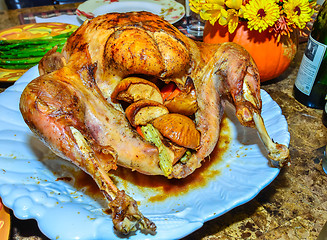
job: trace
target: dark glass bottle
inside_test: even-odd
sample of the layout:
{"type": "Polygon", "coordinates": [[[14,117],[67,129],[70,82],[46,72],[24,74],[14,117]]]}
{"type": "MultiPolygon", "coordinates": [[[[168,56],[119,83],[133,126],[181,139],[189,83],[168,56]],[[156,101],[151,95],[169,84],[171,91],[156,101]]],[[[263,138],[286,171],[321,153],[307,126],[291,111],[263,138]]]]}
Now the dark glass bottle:
{"type": "Polygon", "coordinates": [[[326,103],[323,111],[322,120],[322,121],[326,128],[327,126],[327,101],[326,103]]]}
{"type": "Polygon", "coordinates": [[[320,109],[323,109],[325,105],[325,99],[327,92],[327,1],[325,1],[321,7],[313,26],[311,33],[309,37],[307,46],[303,56],[297,77],[295,82],[294,89],[294,96],[296,100],[309,107],[320,109]]]}

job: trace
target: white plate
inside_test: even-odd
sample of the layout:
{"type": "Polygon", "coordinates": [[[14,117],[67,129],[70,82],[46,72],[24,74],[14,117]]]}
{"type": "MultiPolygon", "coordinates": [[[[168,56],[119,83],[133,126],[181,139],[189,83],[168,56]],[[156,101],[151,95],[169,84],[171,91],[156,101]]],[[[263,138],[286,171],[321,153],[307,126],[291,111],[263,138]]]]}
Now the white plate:
{"type": "MultiPolygon", "coordinates": [[[[36,219],[42,232],[51,239],[116,239],[110,216],[103,212],[104,202],[95,197],[90,197],[80,188],[75,188],[72,182],[58,180],[58,172],[62,170],[59,176],[77,178],[78,170],[71,165],[55,156],[32,134],[23,120],[19,111],[19,99],[22,91],[30,80],[38,76],[37,66],[28,71],[12,86],[0,95],[0,195],[5,205],[13,210],[15,215],[21,219],[36,219]],[[70,173],[76,171],[74,175],[70,173]]],[[[140,173],[133,176],[137,182],[115,179],[118,183],[118,187],[127,191],[139,203],[140,211],[157,225],[157,233],[154,237],[137,232],[128,239],[179,239],[200,228],[204,222],[217,217],[237,206],[247,202],[253,198],[278,175],[279,169],[269,167],[264,148],[255,130],[242,127],[235,118],[233,108],[229,107],[226,112],[227,116],[225,122],[228,126],[222,136],[226,136],[230,141],[221,161],[215,161],[210,165],[206,164],[185,180],[164,181],[158,177],[148,177],[142,178],[140,173]],[[162,186],[166,186],[166,197],[160,200],[160,195],[163,191],[162,186]],[[167,187],[164,182],[171,184],[167,187]]],[[[279,107],[264,90],[262,94],[263,109],[262,114],[269,133],[275,141],[288,145],[290,138],[286,121],[279,107]]]]}
{"type": "Polygon", "coordinates": [[[183,5],[173,0],[144,0],[140,1],[136,0],[110,0],[112,1],[104,0],[88,0],[83,3],[79,5],[76,11],[77,16],[83,21],[87,19],[91,19],[97,16],[112,12],[118,12],[123,13],[133,11],[147,11],[153,13],[162,17],[166,20],[172,24],[178,21],[183,17],[185,13],[185,9],[183,5]]]}

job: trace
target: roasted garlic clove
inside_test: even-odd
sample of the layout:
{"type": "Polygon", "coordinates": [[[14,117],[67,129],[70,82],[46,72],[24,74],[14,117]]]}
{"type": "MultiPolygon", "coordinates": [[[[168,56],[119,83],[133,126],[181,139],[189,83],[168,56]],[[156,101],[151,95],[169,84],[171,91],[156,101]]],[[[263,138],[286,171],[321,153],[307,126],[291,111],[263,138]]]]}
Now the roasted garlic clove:
{"type": "Polygon", "coordinates": [[[119,83],[115,88],[111,96],[111,99],[113,103],[118,103],[119,99],[126,102],[131,103],[141,100],[147,99],[148,100],[152,100],[163,104],[163,100],[159,89],[155,84],[150,81],[137,77],[128,77],[119,82],[119,83]]]}
{"type": "Polygon", "coordinates": [[[131,124],[131,125],[135,127],[139,125],[145,125],[154,119],[163,115],[169,113],[169,111],[164,105],[159,103],[160,102],[149,100],[141,100],[134,103],[133,103],[126,108],[125,113],[127,118],[131,124]]]}
{"type": "Polygon", "coordinates": [[[181,146],[192,149],[196,149],[200,143],[200,132],[196,128],[195,123],[189,118],[183,115],[175,113],[169,113],[171,114],[166,114],[156,118],[152,122],[153,126],[165,137],[169,139],[173,142],[181,146]]]}

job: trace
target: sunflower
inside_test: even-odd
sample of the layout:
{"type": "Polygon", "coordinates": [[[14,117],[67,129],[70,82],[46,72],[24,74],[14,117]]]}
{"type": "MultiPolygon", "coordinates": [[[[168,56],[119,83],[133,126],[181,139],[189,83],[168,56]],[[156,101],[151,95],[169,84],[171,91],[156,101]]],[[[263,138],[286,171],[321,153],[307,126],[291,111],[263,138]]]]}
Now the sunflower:
{"type": "Polygon", "coordinates": [[[246,4],[243,8],[244,14],[244,18],[248,20],[248,26],[250,30],[256,30],[260,32],[265,31],[268,27],[269,26],[273,26],[275,22],[279,19],[280,15],[280,11],[279,7],[276,3],[275,0],[250,0],[248,4],[246,4]]]}
{"type": "Polygon", "coordinates": [[[308,1],[304,0],[287,0],[289,1],[285,1],[283,6],[284,12],[289,21],[289,25],[294,24],[301,29],[303,29],[306,25],[306,23],[310,21],[314,10],[310,7],[310,3],[308,1]]]}

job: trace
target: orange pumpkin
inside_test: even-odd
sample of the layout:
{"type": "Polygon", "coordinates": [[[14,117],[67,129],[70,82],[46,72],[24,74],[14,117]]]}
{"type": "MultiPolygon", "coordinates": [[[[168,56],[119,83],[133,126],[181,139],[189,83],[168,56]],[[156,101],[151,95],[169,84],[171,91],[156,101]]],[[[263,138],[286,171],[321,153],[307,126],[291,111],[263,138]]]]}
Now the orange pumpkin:
{"type": "Polygon", "coordinates": [[[257,31],[252,31],[248,29],[245,23],[240,23],[233,34],[229,34],[227,26],[220,26],[217,21],[213,26],[207,21],[205,25],[203,38],[203,42],[210,43],[235,42],[241,45],[250,53],[257,65],[260,74],[261,82],[273,79],[279,76],[288,68],[296,53],[298,48],[298,31],[294,30],[290,35],[290,37],[286,36],[282,36],[279,42],[268,29],[260,33],[257,31]]]}

